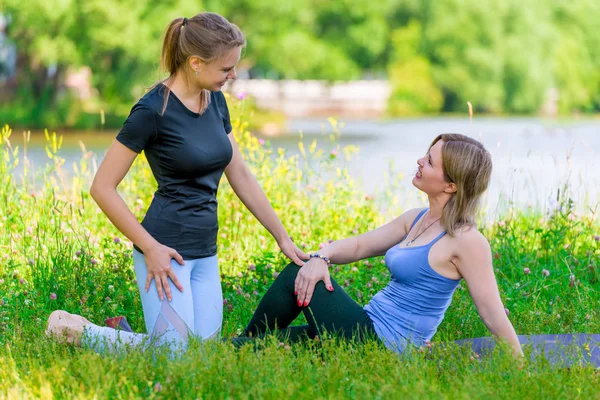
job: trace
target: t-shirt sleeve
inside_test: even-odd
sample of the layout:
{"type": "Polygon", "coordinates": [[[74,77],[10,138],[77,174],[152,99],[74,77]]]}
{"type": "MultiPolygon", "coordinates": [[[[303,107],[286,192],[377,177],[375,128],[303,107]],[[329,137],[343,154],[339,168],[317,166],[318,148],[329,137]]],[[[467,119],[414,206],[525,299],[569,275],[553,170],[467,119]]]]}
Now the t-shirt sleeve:
{"type": "Polygon", "coordinates": [[[138,104],[136,104],[132,109],[116,138],[120,143],[139,154],[147,145],[150,140],[156,136],[156,131],[153,111],[145,106],[138,104]]]}
{"type": "Polygon", "coordinates": [[[219,111],[222,117],[225,131],[228,134],[230,134],[232,130],[232,124],[231,126],[230,116],[226,100],[224,94],[221,92],[217,92],[217,98],[219,107],[219,111]]]}

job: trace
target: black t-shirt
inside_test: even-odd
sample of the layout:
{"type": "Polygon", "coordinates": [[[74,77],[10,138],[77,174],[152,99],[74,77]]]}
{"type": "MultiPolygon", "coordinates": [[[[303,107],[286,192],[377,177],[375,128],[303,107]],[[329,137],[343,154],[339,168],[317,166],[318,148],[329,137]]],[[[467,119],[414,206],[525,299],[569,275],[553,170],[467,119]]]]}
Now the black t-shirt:
{"type": "Polygon", "coordinates": [[[228,136],[232,129],[227,104],[222,92],[211,92],[211,101],[206,111],[202,115],[189,110],[171,91],[164,114],[162,112],[166,87],[160,83],[140,99],[132,109],[117,137],[118,141],[137,153],[144,152],[159,187],[141,225],[160,243],[177,250],[184,259],[193,259],[216,255],[218,225],[216,196],[219,182],[225,168],[231,160],[233,152],[228,136]]]}

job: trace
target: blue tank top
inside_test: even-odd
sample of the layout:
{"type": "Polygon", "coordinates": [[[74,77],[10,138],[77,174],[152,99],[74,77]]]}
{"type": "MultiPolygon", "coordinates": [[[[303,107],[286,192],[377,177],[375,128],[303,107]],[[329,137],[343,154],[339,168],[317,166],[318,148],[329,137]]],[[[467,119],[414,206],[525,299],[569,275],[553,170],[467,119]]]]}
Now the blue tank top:
{"type": "MultiPolygon", "coordinates": [[[[428,260],[428,255],[431,247],[447,233],[443,232],[427,245],[404,248],[400,248],[398,244],[389,249],[385,255],[385,263],[391,274],[391,278],[389,284],[372,298],[370,303],[363,307],[373,322],[376,333],[388,348],[401,353],[408,343],[421,347],[428,340],[432,338],[442,320],[447,309],[451,302],[453,294],[460,281],[444,277],[432,269],[428,260]]],[[[427,210],[421,211],[413,223],[411,229],[427,210]]],[[[407,234],[400,243],[404,241],[407,234]]]]}

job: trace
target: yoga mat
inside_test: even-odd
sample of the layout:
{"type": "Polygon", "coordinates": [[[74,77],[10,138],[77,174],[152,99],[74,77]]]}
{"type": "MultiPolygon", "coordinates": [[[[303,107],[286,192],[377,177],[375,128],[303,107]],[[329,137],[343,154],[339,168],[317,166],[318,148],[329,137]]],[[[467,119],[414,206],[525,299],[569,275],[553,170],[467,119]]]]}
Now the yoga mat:
{"type": "MultiPolygon", "coordinates": [[[[531,356],[532,360],[538,360],[542,357],[548,360],[551,365],[568,367],[574,364],[591,365],[600,369],[600,334],[591,334],[578,333],[574,334],[552,334],[530,335],[519,335],[518,338],[525,352],[527,348],[532,347],[531,356]]],[[[457,345],[470,347],[472,351],[480,355],[484,355],[492,350],[496,345],[495,340],[491,337],[483,337],[479,338],[466,339],[455,341],[457,345]]]]}

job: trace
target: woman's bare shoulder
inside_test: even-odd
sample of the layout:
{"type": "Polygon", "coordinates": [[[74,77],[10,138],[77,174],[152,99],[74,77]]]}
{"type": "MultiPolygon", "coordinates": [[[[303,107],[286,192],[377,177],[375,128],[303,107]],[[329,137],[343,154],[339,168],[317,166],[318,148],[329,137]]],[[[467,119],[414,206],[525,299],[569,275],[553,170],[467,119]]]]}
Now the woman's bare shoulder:
{"type": "Polygon", "coordinates": [[[414,208],[405,212],[398,217],[399,220],[401,220],[405,227],[407,232],[409,230],[412,224],[420,213],[425,209],[423,208],[414,208]]]}
{"type": "Polygon", "coordinates": [[[474,226],[463,226],[456,229],[453,239],[458,251],[463,254],[472,254],[475,252],[490,252],[490,245],[488,239],[474,226]]]}

